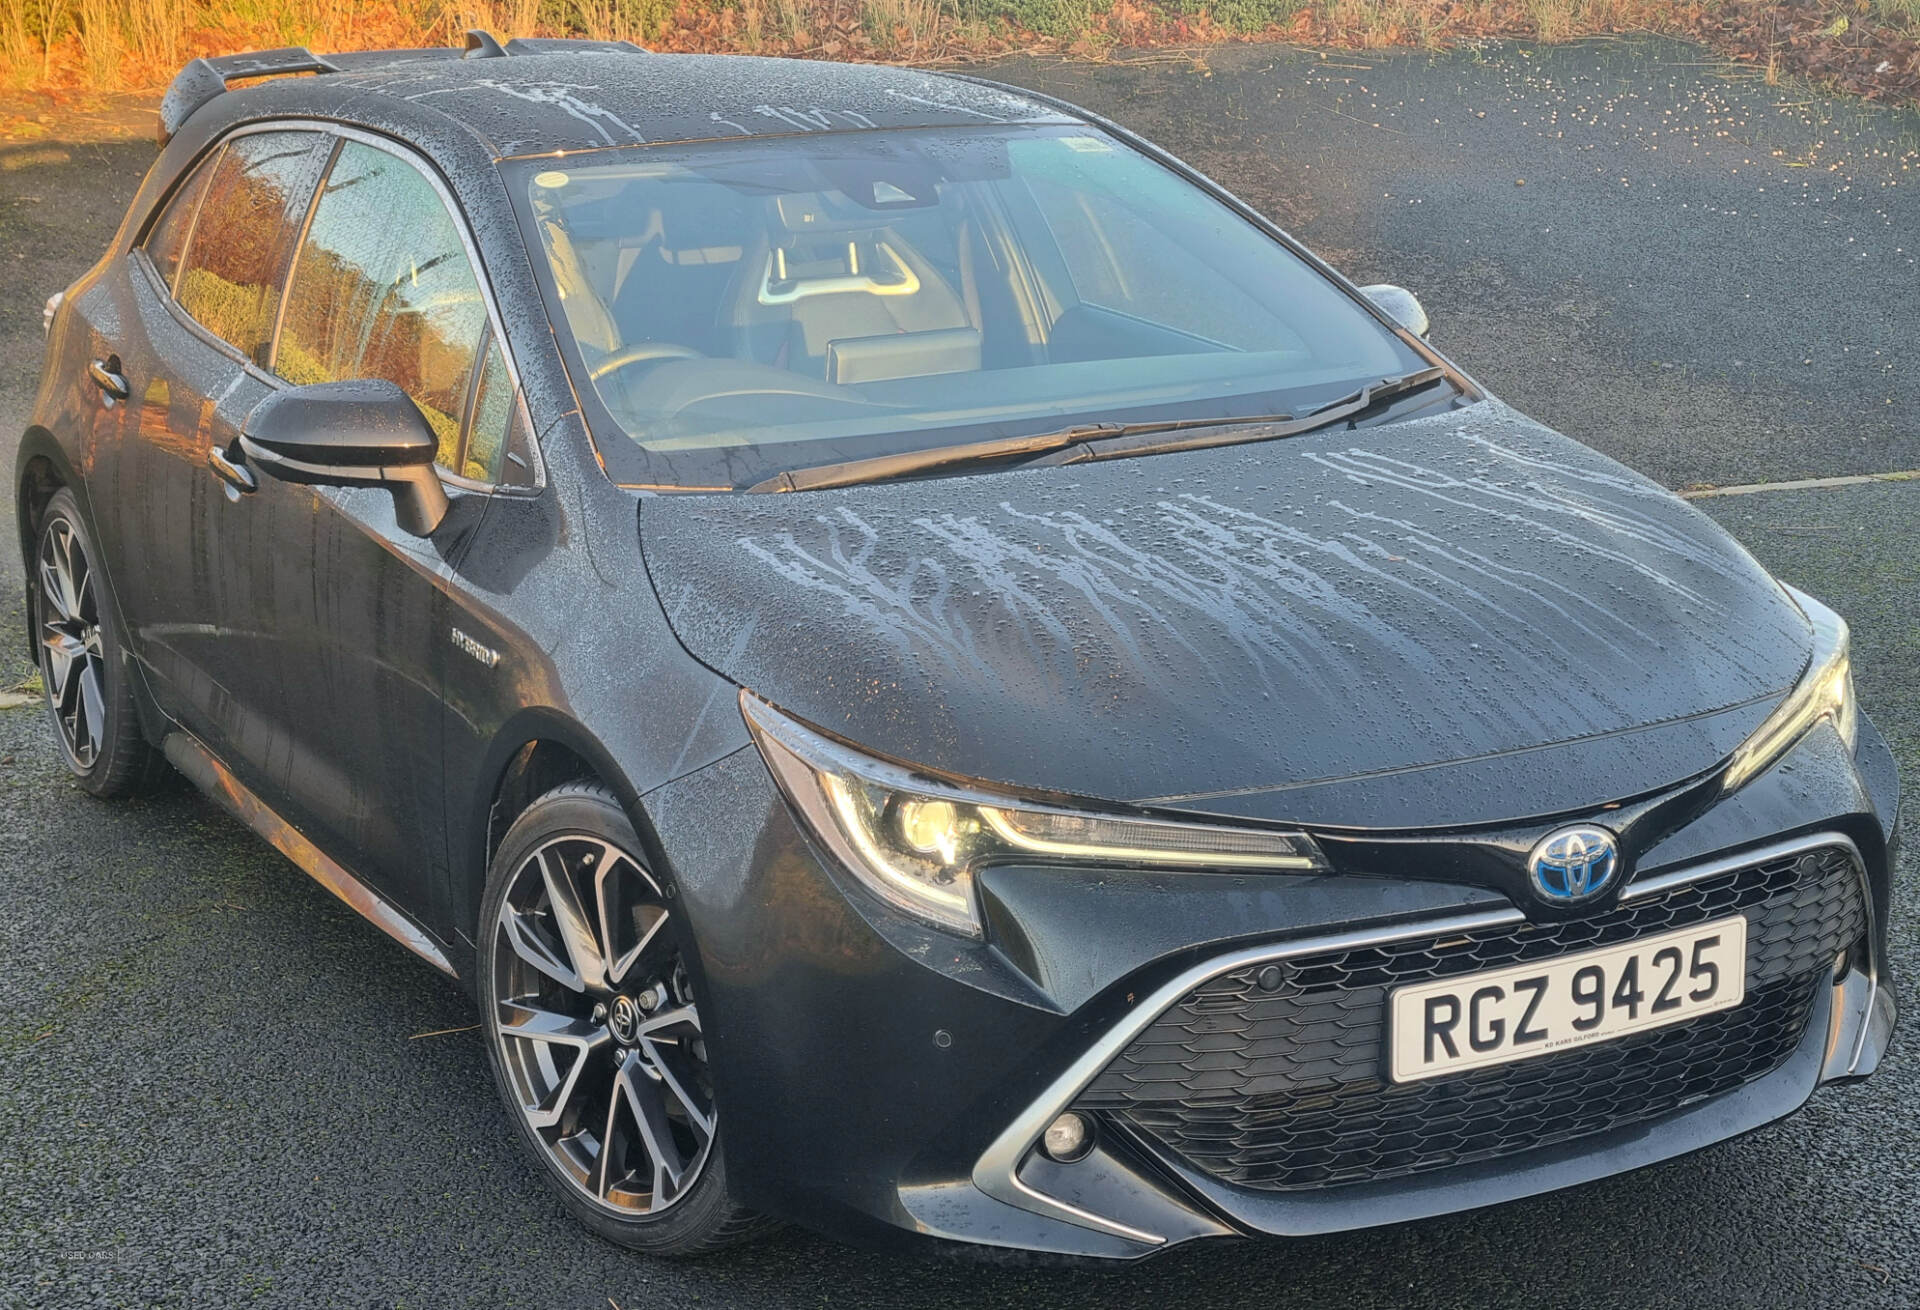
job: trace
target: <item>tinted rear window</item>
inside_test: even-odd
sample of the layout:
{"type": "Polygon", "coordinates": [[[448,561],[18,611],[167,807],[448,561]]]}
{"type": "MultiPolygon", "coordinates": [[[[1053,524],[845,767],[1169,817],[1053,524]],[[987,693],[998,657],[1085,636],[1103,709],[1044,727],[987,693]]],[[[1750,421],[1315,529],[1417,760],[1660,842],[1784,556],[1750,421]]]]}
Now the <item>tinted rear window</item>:
{"type": "Polygon", "coordinates": [[[261,132],[231,139],[213,171],[192,236],[191,246],[175,290],[176,300],[199,323],[256,362],[264,362],[295,232],[303,218],[325,159],[327,138],[311,132],[261,132]]]}
{"type": "Polygon", "coordinates": [[[169,201],[162,215],[151,230],[143,247],[163,282],[171,289],[207,184],[215,169],[220,154],[217,150],[201,161],[169,201]]]}

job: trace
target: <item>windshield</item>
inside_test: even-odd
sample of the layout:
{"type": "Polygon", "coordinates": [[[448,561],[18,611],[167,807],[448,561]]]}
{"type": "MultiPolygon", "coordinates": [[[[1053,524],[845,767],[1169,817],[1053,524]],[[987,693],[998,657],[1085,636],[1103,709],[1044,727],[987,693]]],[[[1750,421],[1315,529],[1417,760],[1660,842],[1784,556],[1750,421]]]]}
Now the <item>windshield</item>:
{"type": "Polygon", "coordinates": [[[608,471],[623,484],[741,489],[785,470],[1095,423],[1296,413],[1426,362],[1327,279],[1215,198],[1113,138],[1076,124],[1051,128],[871,132],[614,152],[589,161],[533,160],[523,173],[529,213],[576,369],[604,411],[593,424],[608,471]],[[609,421],[626,439],[599,432],[609,421]]]}

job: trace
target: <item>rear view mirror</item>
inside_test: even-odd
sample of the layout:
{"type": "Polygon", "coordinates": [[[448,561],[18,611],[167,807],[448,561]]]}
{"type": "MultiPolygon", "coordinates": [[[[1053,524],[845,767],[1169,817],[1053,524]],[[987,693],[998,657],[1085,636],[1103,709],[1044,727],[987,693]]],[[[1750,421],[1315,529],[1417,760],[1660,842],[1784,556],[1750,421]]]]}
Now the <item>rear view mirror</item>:
{"type": "Polygon", "coordinates": [[[392,492],[399,527],[418,536],[429,536],[447,514],[448,501],[434,466],[439,442],[418,406],[400,387],[389,381],[369,379],[321,383],[278,391],[257,405],[244,422],[238,445],[247,462],[281,481],[314,485],[385,486],[392,492]]]}
{"type": "Polygon", "coordinates": [[[1362,294],[1390,317],[1417,336],[1424,338],[1429,334],[1430,324],[1427,314],[1417,297],[1410,291],[1393,284],[1376,284],[1361,288],[1362,294]]]}

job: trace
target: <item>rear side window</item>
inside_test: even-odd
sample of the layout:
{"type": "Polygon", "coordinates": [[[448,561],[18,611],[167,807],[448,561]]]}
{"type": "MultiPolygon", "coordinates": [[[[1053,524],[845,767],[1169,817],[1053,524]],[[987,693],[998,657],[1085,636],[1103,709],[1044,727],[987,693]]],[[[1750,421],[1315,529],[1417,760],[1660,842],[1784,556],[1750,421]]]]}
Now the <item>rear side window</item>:
{"type": "Polygon", "coordinates": [[[220,151],[215,151],[201,161],[167,204],[161,216],[149,232],[143,248],[165,285],[172,290],[180,260],[190,237],[203,194],[216,167],[220,151]]]}
{"type": "MultiPolygon", "coordinates": [[[[438,464],[451,471],[467,472],[461,437],[487,317],[478,281],[455,222],[437,191],[407,162],[385,151],[352,141],[345,142],[324,187],[294,266],[274,369],[297,385],[354,378],[382,378],[398,384],[420,407],[439,440],[438,464]]],[[[497,465],[500,436],[489,436],[474,454],[481,465],[497,465]]]]}
{"type": "Polygon", "coordinates": [[[324,160],[323,137],[310,131],[252,133],[231,139],[212,172],[175,290],[176,301],[200,324],[257,363],[265,363],[295,230],[304,218],[324,160]]]}

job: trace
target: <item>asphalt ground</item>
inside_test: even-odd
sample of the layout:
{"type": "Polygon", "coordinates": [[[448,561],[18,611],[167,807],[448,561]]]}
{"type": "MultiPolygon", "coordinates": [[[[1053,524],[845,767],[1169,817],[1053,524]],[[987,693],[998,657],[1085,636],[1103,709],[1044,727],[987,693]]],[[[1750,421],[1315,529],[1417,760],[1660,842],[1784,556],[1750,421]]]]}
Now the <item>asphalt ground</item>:
{"type": "MultiPolygon", "coordinates": [[[[1822,1092],[1794,1119],[1686,1159],[1525,1203],[1389,1229],[1304,1242],[1203,1244],[1115,1272],[978,1268],[855,1251],[796,1231],[698,1265],[655,1263],[609,1247],[570,1222],[515,1153],[466,998],[185,787],[127,804],[99,804],[66,783],[42,712],[0,710],[0,1305],[733,1307],[942,1305],[1095,1307],[1880,1306],[1920,1304],[1920,1060],[1908,1035],[1871,1082],[1822,1092]]],[[[1676,487],[1920,469],[1920,375],[1907,356],[1920,315],[1920,118],[1763,83],[1684,45],[1638,41],[1362,58],[1252,46],[1120,65],[1006,62],[988,73],[1079,100],[1159,140],[1268,210],[1357,279],[1402,281],[1426,299],[1441,344],[1507,400],[1676,487]]],[[[1920,481],[1712,497],[1699,502],[1783,577],[1823,597],[1853,621],[1861,699],[1913,778],[1920,778],[1920,481]]],[[[56,123],[45,139],[0,150],[0,456],[7,468],[40,362],[39,302],[95,258],[152,153],[146,142],[85,142],[87,123],[56,123]]],[[[1896,897],[1896,968],[1920,977],[1919,833],[1910,822],[1896,897]]],[[[0,625],[19,632],[21,588],[9,521],[0,548],[0,625]]],[[[17,639],[0,648],[0,689],[29,673],[17,639]]]]}

